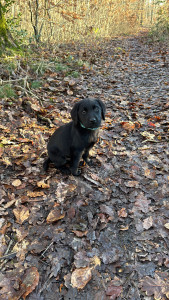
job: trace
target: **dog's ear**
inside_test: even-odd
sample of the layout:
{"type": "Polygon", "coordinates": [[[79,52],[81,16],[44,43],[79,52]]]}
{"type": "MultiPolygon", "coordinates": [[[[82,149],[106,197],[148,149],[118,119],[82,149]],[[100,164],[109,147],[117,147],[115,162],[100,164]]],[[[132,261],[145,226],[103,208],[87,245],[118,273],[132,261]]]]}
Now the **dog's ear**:
{"type": "Polygon", "coordinates": [[[78,116],[79,102],[74,105],[72,110],[71,111],[71,116],[73,121],[76,126],[78,122],[78,116]]]}
{"type": "Polygon", "coordinates": [[[96,99],[96,100],[100,106],[102,111],[102,119],[105,120],[105,115],[106,109],[105,105],[100,99],[96,99]]]}

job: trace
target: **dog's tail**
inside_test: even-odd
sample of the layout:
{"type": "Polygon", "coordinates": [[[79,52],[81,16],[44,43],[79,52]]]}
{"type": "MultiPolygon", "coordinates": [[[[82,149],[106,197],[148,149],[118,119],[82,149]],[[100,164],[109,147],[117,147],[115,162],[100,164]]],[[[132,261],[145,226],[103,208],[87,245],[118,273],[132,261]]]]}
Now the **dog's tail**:
{"type": "Polygon", "coordinates": [[[44,161],[43,166],[44,171],[47,171],[50,163],[51,162],[50,158],[48,158],[44,161]]]}

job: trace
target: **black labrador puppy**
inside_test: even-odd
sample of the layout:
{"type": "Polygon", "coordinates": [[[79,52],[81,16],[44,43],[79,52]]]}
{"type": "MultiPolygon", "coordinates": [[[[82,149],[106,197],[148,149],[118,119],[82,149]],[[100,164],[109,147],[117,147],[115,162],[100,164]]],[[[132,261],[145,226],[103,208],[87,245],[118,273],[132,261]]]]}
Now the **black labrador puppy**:
{"type": "Polygon", "coordinates": [[[45,161],[43,166],[45,171],[47,170],[50,162],[53,162],[56,168],[62,168],[70,160],[70,172],[76,176],[80,174],[78,168],[81,157],[88,164],[90,164],[89,151],[94,145],[97,141],[98,137],[99,128],[101,124],[101,119],[105,120],[105,105],[101,100],[97,99],[91,99],[87,98],[89,99],[84,99],[75,104],[71,112],[72,121],[67,124],[62,126],[57,129],[51,137],[47,146],[48,152],[48,159],[45,161]]]}

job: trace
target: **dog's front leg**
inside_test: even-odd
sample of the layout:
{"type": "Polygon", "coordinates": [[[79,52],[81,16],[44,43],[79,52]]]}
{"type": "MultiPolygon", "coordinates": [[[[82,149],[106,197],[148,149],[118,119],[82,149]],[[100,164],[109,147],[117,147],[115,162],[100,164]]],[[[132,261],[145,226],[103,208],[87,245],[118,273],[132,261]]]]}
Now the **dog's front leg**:
{"type": "Polygon", "coordinates": [[[89,153],[90,149],[94,146],[94,143],[92,143],[92,145],[90,147],[86,148],[84,153],[82,157],[83,159],[89,166],[92,165],[92,161],[89,157],[89,153]]]}
{"type": "Polygon", "coordinates": [[[83,152],[75,151],[74,151],[71,156],[71,165],[70,169],[72,174],[75,176],[81,175],[79,174],[81,173],[79,169],[78,169],[82,153],[83,152]]]}
{"type": "Polygon", "coordinates": [[[89,158],[89,152],[90,148],[88,149],[86,149],[82,157],[85,162],[89,165],[90,165],[91,160],[89,158]]]}

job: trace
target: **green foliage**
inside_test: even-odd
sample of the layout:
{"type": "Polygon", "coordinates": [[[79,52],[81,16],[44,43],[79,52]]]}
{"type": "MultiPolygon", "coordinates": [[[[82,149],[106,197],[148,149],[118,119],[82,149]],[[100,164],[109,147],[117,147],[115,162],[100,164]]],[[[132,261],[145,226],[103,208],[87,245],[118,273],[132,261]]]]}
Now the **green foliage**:
{"type": "Polygon", "coordinates": [[[66,64],[58,63],[56,65],[56,71],[63,71],[68,72],[69,68],[66,64]]]}
{"type": "Polygon", "coordinates": [[[80,75],[81,74],[77,71],[73,71],[72,73],[71,71],[71,76],[75,78],[78,78],[80,75]]]}
{"type": "Polygon", "coordinates": [[[163,4],[158,11],[158,16],[157,21],[155,25],[150,32],[150,38],[152,38],[154,40],[159,40],[164,41],[162,40],[168,39],[169,35],[169,3],[165,3],[167,4],[163,4]]]}
{"type": "Polygon", "coordinates": [[[16,1],[14,0],[4,0],[3,2],[3,6],[0,2],[0,4],[2,11],[4,14],[7,13],[12,4],[16,1]]]}
{"type": "Polygon", "coordinates": [[[15,98],[16,96],[16,94],[11,84],[5,84],[7,85],[0,86],[0,99],[5,98],[15,98]]]}
{"type": "Polygon", "coordinates": [[[33,81],[31,84],[31,88],[33,89],[37,89],[42,86],[42,82],[37,80],[33,81]]]}
{"type": "Polygon", "coordinates": [[[14,39],[16,39],[19,45],[21,46],[27,44],[28,44],[28,40],[27,31],[23,29],[20,28],[21,19],[21,15],[20,13],[16,16],[18,17],[12,17],[7,19],[7,25],[14,39]]]}

